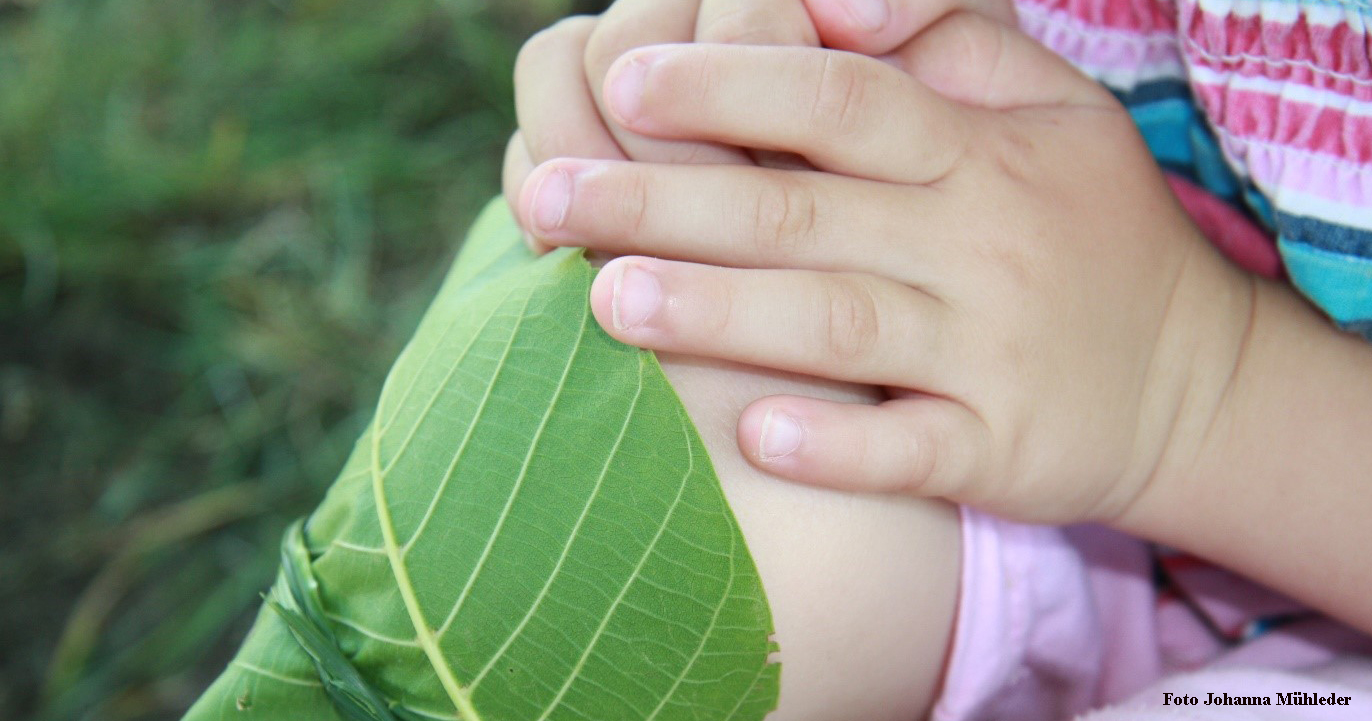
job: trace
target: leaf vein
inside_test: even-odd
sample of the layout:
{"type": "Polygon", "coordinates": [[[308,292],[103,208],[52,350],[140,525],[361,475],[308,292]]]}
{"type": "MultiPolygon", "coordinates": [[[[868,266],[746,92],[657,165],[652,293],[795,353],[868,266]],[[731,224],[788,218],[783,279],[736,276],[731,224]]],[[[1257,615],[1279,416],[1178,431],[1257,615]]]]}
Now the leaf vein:
{"type": "MultiPolygon", "coordinates": [[[[447,387],[449,381],[478,339],[482,337],[485,330],[498,314],[493,312],[483,321],[481,326],[474,333],[458,357],[452,361],[449,369],[444,378],[430,395],[401,444],[391,456],[381,474],[386,475],[391,471],[395,463],[404,455],[417,432],[427,419],[429,414],[447,387]]],[[[390,392],[389,381],[382,391],[379,405],[383,405],[390,392]]],[[[511,339],[517,334],[523,319],[522,315],[511,330],[511,339]]],[[[384,428],[373,436],[379,439],[388,430],[384,428]]],[[[501,301],[497,308],[514,293],[512,289],[501,301]]],[[[416,377],[422,373],[423,366],[415,371],[416,377]]]]}
{"type": "Polygon", "coordinates": [[[452,609],[437,632],[437,639],[441,640],[456,618],[485,566],[496,543],[500,537],[513,505],[528,475],[528,471],[548,423],[562,397],[567,379],[583,344],[580,339],[584,336],[590,315],[588,303],[583,305],[583,316],[577,342],[568,358],[560,378],[538,427],[530,443],[519,474],[508,495],[504,506],[480,556],[477,561],[452,609]]]}
{"type": "Polygon", "coordinates": [[[599,626],[561,688],[556,698],[551,701],[537,721],[545,721],[557,707],[572,685],[578,678],[617,609],[638,577],[675,514],[676,510],[680,504],[689,480],[694,471],[694,453],[688,453],[688,466],[678,485],[677,493],[655,536],[645,549],[636,567],[624,584],[612,605],[606,612],[599,626]]]}
{"type": "Polygon", "coordinates": [[[317,680],[311,679],[303,679],[285,675],[250,663],[236,658],[231,664],[249,672],[284,683],[300,686],[315,688],[322,688],[323,684],[317,680]]]}
{"type": "MultiPolygon", "coordinates": [[[[411,376],[409,384],[396,402],[394,409],[389,418],[381,425],[381,431],[383,435],[388,432],[392,424],[397,420],[406,401],[417,385],[422,373],[417,372],[411,376]]],[[[420,370],[426,368],[434,355],[464,318],[463,314],[454,314],[454,318],[443,331],[434,341],[428,352],[418,366],[420,370]]],[[[395,362],[394,367],[400,367],[405,363],[410,351],[411,346],[407,345],[395,362]]],[[[378,400],[378,421],[385,411],[384,394],[382,400],[378,400]]],[[[416,338],[421,337],[417,331],[416,338]]],[[[473,335],[474,340],[477,334],[473,335]]]]}
{"type": "MultiPolygon", "coordinates": [[[[512,330],[490,381],[487,385],[480,402],[445,472],[444,476],[429,502],[426,511],[416,528],[402,546],[402,557],[407,557],[410,549],[426,528],[438,504],[445,492],[465,452],[478,424],[482,419],[489,401],[504,369],[515,338],[521,328],[523,312],[512,330]]],[[[459,358],[445,378],[442,385],[446,385],[458,367],[459,358]]],[[[502,306],[509,296],[501,302],[502,306]]],[[[528,298],[524,304],[527,309],[528,298]]]]}
{"type": "Polygon", "coordinates": [[[329,547],[334,547],[353,552],[370,555],[377,555],[386,556],[386,551],[384,547],[371,547],[353,543],[339,539],[335,539],[329,543],[329,547]]]}
{"type": "Polygon", "coordinates": [[[373,630],[360,623],[337,614],[325,611],[325,617],[329,620],[349,628],[365,636],[374,640],[398,646],[418,648],[420,644],[414,639],[407,639],[390,636],[373,630]]]}
{"type": "Polygon", "coordinates": [[[501,659],[541,606],[555,580],[561,572],[563,566],[595,501],[600,497],[603,484],[614,462],[618,458],[621,446],[634,415],[643,390],[643,368],[640,363],[635,393],[626,412],[621,427],[599,475],[581,511],[562,548],[559,556],[547,579],[523,618],[506,638],[483,669],[475,677],[468,687],[474,692],[486,675],[501,659]]]}
{"type": "MultiPolygon", "coordinates": [[[[691,659],[678,677],[669,691],[663,697],[659,704],[646,721],[654,721],[681,685],[683,679],[687,677],[701,656],[703,650],[710,639],[721,613],[729,598],[736,578],[735,568],[736,552],[736,543],[735,534],[729,534],[730,542],[728,580],[708,626],[703,633],[691,659]]],[[[687,448],[691,448],[691,435],[687,421],[683,417],[683,426],[686,430],[687,448]]]]}

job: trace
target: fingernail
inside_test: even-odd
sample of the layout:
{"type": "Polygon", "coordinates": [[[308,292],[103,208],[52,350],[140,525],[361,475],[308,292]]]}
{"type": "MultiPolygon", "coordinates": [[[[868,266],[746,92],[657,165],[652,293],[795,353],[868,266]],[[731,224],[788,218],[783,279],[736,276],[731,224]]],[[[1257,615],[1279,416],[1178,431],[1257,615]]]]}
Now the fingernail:
{"type": "Polygon", "coordinates": [[[606,98],[613,112],[621,122],[627,124],[636,120],[640,112],[650,57],[640,54],[632,58],[622,66],[611,82],[606,98]]]}
{"type": "Polygon", "coordinates": [[[661,293],[660,284],[653,274],[632,263],[623,263],[614,281],[612,305],[612,320],[617,330],[627,330],[643,324],[657,309],[660,303],[661,293]]]}
{"type": "Polygon", "coordinates": [[[764,462],[782,458],[792,453],[799,447],[802,437],[802,429],[795,419],[786,413],[770,408],[764,417],[760,436],[759,455],[764,462]]]}
{"type": "Polygon", "coordinates": [[[886,0],[845,0],[845,4],[850,17],[863,28],[873,32],[881,30],[886,26],[890,18],[890,12],[886,0]]]}
{"type": "Polygon", "coordinates": [[[572,178],[566,170],[558,168],[550,172],[540,181],[533,198],[532,218],[537,230],[549,232],[559,229],[565,223],[570,206],[572,193],[572,178]]]}

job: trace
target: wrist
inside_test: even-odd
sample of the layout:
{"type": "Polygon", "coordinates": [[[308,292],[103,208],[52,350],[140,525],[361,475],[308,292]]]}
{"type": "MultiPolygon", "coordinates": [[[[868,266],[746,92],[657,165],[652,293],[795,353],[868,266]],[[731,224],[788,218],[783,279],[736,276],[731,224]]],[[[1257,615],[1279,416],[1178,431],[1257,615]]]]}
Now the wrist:
{"type": "Polygon", "coordinates": [[[1366,524],[1366,509],[1372,507],[1372,443],[1372,344],[1338,330],[1289,288],[1254,279],[1251,321],[1235,356],[1234,371],[1220,393],[1203,384],[1195,392],[1210,392],[1218,399],[1207,423],[1195,422],[1197,430],[1189,452],[1173,452],[1145,490],[1113,524],[1126,532],[1196,554],[1254,579],[1365,630],[1372,631],[1372,566],[1363,563],[1356,550],[1372,547],[1372,525],[1366,524]]]}
{"type": "Polygon", "coordinates": [[[1135,493],[1109,523],[1134,535],[1159,540],[1177,520],[1176,509],[1184,507],[1195,496],[1196,484],[1213,479],[1208,470],[1228,454],[1237,411],[1254,385],[1250,382],[1255,346],[1272,335],[1270,314],[1263,312],[1275,288],[1232,266],[1208,248],[1194,253],[1172,295],[1169,321],[1160,337],[1153,365],[1160,380],[1148,390],[1156,397],[1151,405],[1153,443],[1141,442],[1141,447],[1158,449],[1134,476],[1135,493]]]}

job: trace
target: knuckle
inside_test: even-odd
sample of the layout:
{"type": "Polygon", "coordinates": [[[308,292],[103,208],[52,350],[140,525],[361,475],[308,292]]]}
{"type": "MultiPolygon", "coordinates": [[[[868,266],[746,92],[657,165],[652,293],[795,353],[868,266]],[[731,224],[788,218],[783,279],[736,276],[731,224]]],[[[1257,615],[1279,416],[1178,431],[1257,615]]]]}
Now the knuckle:
{"type": "Polygon", "coordinates": [[[815,92],[810,111],[810,120],[813,129],[822,134],[841,137],[852,134],[861,128],[863,118],[862,109],[869,86],[873,79],[871,74],[851,56],[844,54],[826,52],[822,56],[815,92]]]}
{"type": "Polygon", "coordinates": [[[746,4],[736,5],[712,17],[702,19],[697,35],[696,41],[729,44],[800,46],[817,46],[820,40],[812,22],[781,21],[775,15],[775,10],[746,4]]]}
{"type": "Polygon", "coordinates": [[[747,6],[733,7],[733,8],[702,23],[697,34],[697,41],[729,44],[763,44],[771,35],[769,27],[772,23],[747,6]],[[759,43],[753,41],[764,41],[759,43]]]}
{"type": "Polygon", "coordinates": [[[506,147],[502,167],[502,181],[503,191],[508,199],[515,199],[524,181],[532,171],[533,164],[521,132],[517,130],[512,136],[506,147]]]}
{"type": "Polygon", "coordinates": [[[534,34],[521,47],[516,58],[516,77],[528,71],[531,65],[547,59],[551,56],[574,55],[581,53],[595,24],[595,18],[581,16],[574,16],[562,20],[534,34]]]}
{"type": "Polygon", "coordinates": [[[937,495],[948,492],[938,486],[942,479],[942,467],[944,463],[944,440],[941,430],[936,426],[924,428],[911,436],[907,446],[905,464],[905,486],[903,490],[912,494],[927,495],[937,495]]]}
{"type": "Polygon", "coordinates": [[[852,363],[863,359],[870,355],[878,340],[880,333],[880,326],[875,295],[869,283],[862,279],[849,278],[828,285],[823,302],[827,306],[821,316],[824,320],[824,346],[832,358],[843,363],[852,363]]]}
{"type": "Polygon", "coordinates": [[[704,316],[699,324],[699,329],[705,339],[711,339],[716,342],[730,337],[734,322],[734,310],[736,303],[734,283],[726,282],[710,284],[709,293],[702,294],[700,301],[706,304],[704,316]]]}
{"type": "Polygon", "coordinates": [[[1001,54],[1003,37],[1000,24],[985,17],[980,13],[963,9],[959,9],[945,17],[939,24],[936,31],[950,36],[951,48],[970,54],[961,57],[974,58],[991,66],[998,64],[1001,54]]]}
{"type": "Polygon", "coordinates": [[[1038,152],[1032,134],[1014,123],[1002,123],[996,128],[998,132],[992,134],[993,142],[989,143],[993,164],[1002,179],[1022,188],[1031,190],[1036,187],[1035,178],[1036,164],[1038,152]]]}
{"type": "Polygon", "coordinates": [[[711,107],[710,102],[714,99],[719,69],[718,53],[716,49],[706,46],[701,52],[688,54],[659,63],[664,75],[661,81],[664,87],[677,88],[687,102],[692,103],[692,107],[703,108],[711,107]]]}
{"type": "Polygon", "coordinates": [[[790,179],[778,179],[760,185],[755,201],[752,220],[752,236],[760,257],[775,260],[789,260],[803,255],[814,244],[817,232],[818,214],[817,201],[813,192],[808,186],[790,179]]]}
{"type": "Polygon", "coordinates": [[[1007,73],[1016,73],[1021,70],[1010,62],[1007,43],[1009,28],[978,13],[960,9],[940,23],[940,32],[946,34],[949,57],[970,58],[972,80],[969,88],[974,98],[989,99],[997,93],[994,89],[1004,84],[1001,78],[1007,73]]]}
{"type": "Polygon", "coordinates": [[[535,65],[539,58],[546,56],[549,44],[553,41],[547,36],[554,31],[551,27],[536,33],[527,40],[520,48],[517,54],[514,66],[514,76],[516,84],[531,71],[531,66],[535,65]]]}
{"type": "Polygon", "coordinates": [[[624,53],[643,44],[642,39],[642,31],[631,24],[606,20],[598,23],[585,42],[584,55],[585,69],[590,77],[595,80],[601,79],[612,64],[624,53]]]}
{"type": "Polygon", "coordinates": [[[651,184],[646,174],[635,168],[624,174],[621,183],[616,183],[618,192],[620,225],[627,241],[634,243],[642,236],[647,227],[651,200],[651,184]]]}
{"type": "Polygon", "coordinates": [[[719,162],[718,148],[703,143],[691,142],[675,143],[667,146],[662,149],[663,156],[659,161],[673,164],[692,165],[715,164],[719,162]]]}
{"type": "MultiPolygon", "coordinates": [[[[1001,238],[992,238],[969,244],[969,253],[981,264],[988,278],[994,278],[997,294],[1005,297],[1038,298],[1046,291],[1056,294],[1053,270],[1060,266],[1062,255],[1042,240],[1058,233],[1055,229],[1028,224],[1014,242],[1001,238]]],[[[1021,315],[1028,312],[1029,305],[1019,305],[1015,311],[1021,315]]]]}
{"type": "Polygon", "coordinates": [[[578,45],[584,45],[586,41],[598,26],[600,21],[599,17],[592,15],[573,15],[564,18],[553,25],[563,31],[580,39],[578,45]]]}

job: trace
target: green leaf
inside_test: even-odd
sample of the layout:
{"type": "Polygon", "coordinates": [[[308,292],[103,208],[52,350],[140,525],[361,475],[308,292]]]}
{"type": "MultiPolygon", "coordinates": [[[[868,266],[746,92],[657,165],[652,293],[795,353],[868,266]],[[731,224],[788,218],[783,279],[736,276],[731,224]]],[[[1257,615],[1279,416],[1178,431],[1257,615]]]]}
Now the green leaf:
{"type": "Polygon", "coordinates": [[[578,250],[565,249],[534,259],[526,252],[501,200],[484,212],[438,296],[387,379],[373,419],[320,508],[283,543],[283,572],[238,657],[192,709],[186,719],[377,720],[453,719],[493,721],[703,719],[760,719],[776,705],[779,665],[770,663],[772,623],[760,580],[699,438],[652,354],[625,346],[607,336],[590,315],[586,298],[593,272],[578,250]]]}

